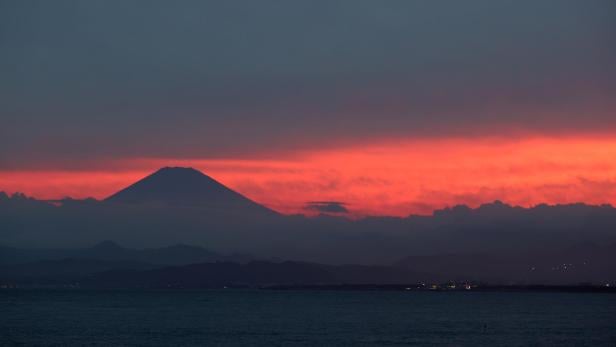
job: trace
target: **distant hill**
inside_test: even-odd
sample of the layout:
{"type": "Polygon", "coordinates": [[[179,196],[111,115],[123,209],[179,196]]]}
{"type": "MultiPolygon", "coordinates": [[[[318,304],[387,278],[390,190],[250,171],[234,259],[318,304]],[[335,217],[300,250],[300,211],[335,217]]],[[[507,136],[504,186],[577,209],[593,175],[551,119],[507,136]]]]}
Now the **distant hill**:
{"type": "Polygon", "coordinates": [[[91,247],[74,249],[22,249],[7,247],[0,247],[0,265],[7,265],[22,264],[46,261],[55,261],[67,259],[75,259],[114,262],[124,262],[157,265],[180,265],[209,262],[223,261],[246,262],[252,260],[252,257],[246,255],[224,256],[200,247],[180,244],[161,248],[137,249],[124,248],[112,241],[104,241],[91,247]]]}
{"type": "Polygon", "coordinates": [[[97,273],[114,270],[144,270],[156,268],[160,266],[132,261],[111,261],[92,259],[82,259],[65,258],[54,260],[44,260],[20,264],[0,264],[0,282],[12,282],[22,284],[31,284],[36,283],[47,284],[72,283],[84,276],[88,276],[97,273]]]}
{"type": "MultiPolygon", "coordinates": [[[[203,246],[222,254],[251,254],[261,259],[281,259],[330,264],[392,264],[406,257],[416,257],[413,261],[423,266],[408,268],[414,271],[469,275],[480,269],[482,274],[495,274],[489,277],[506,278],[500,274],[513,274],[533,255],[566,253],[571,254],[595,245],[601,249],[616,242],[616,209],[609,205],[592,206],[583,204],[541,205],[529,208],[513,206],[497,201],[474,208],[459,206],[437,210],[431,216],[387,217],[368,217],[356,220],[331,215],[314,217],[280,215],[234,192],[194,169],[180,168],[164,168],[103,201],[66,199],[48,202],[27,197],[22,194],[0,194],[0,243],[18,248],[22,257],[30,256],[30,261],[49,259],[98,259],[108,261],[132,261],[166,265],[179,265],[217,261],[237,261],[193,246],[203,246]],[[128,250],[111,243],[105,243],[94,248],[86,247],[102,240],[113,240],[133,248],[128,250]],[[49,249],[88,249],[80,253],[59,252],[49,249]],[[513,265],[513,269],[491,266],[499,262],[513,265]],[[54,257],[41,258],[41,252],[47,252],[54,257]],[[443,258],[452,253],[453,259],[443,258]],[[40,250],[22,252],[35,248],[40,250]]],[[[0,249],[0,259],[8,259],[14,249],[0,249]]],[[[550,257],[544,265],[559,261],[560,257],[550,257]]],[[[581,271],[575,278],[587,278],[581,271]]],[[[564,257],[562,263],[570,263],[569,257],[564,257]]]]}
{"type": "Polygon", "coordinates": [[[393,266],[406,268],[410,270],[436,273],[451,280],[472,280],[483,281],[495,284],[551,284],[568,285],[582,283],[611,283],[616,280],[616,244],[601,246],[590,244],[581,244],[576,246],[556,251],[546,249],[545,251],[502,254],[491,254],[487,253],[410,256],[394,263],[393,266]]]}
{"type": "Polygon", "coordinates": [[[131,205],[158,205],[180,207],[196,207],[206,209],[224,211],[233,211],[240,214],[264,214],[273,215],[275,212],[253,201],[234,191],[199,171],[192,168],[170,167],[165,167],[112,195],[105,199],[106,202],[131,205]]]}
{"type": "Polygon", "coordinates": [[[340,266],[323,265],[323,264],[287,261],[278,263],[261,261],[256,261],[245,264],[229,263],[208,263],[148,270],[114,270],[97,273],[82,280],[81,285],[95,287],[128,288],[132,287],[147,288],[205,288],[269,286],[274,285],[328,285],[351,284],[396,284],[413,283],[430,279],[429,275],[415,273],[406,269],[381,266],[362,266],[358,265],[340,266]]]}

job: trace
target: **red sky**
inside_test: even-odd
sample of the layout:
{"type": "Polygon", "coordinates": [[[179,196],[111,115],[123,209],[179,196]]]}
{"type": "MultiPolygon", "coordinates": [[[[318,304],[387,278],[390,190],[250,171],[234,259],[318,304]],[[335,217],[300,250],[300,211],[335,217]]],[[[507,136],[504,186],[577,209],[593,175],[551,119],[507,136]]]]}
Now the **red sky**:
{"type": "Polygon", "coordinates": [[[546,1],[449,1],[446,6],[434,1],[307,2],[187,2],[173,6],[154,1],[145,6],[135,2],[11,2],[0,10],[0,190],[25,193],[39,198],[88,197],[103,198],[163,166],[192,166],[255,200],[285,213],[301,212],[308,201],[340,201],[355,215],[390,215],[427,214],[438,208],[458,204],[474,206],[497,199],[513,204],[528,206],[540,203],[615,203],[616,96],[616,1],[546,1]]]}
{"type": "Polygon", "coordinates": [[[307,150],[286,154],[274,159],[199,159],[135,158],[130,160],[102,162],[95,166],[102,169],[67,171],[38,169],[34,171],[0,171],[0,190],[11,192],[19,191],[38,198],[85,197],[103,198],[163,166],[192,166],[254,200],[284,213],[307,212],[302,208],[307,201],[344,201],[353,215],[389,215],[430,214],[434,209],[459,204],[474,206],[498,199],[515,205],[530,206],[542,203],[562,203],[583,202],[591,204],[616,203],[616,138],[587,136],[583,137],[532,137],[512,139],[428,139],[408,141],[378,141],[342,147],[307,150]]]}

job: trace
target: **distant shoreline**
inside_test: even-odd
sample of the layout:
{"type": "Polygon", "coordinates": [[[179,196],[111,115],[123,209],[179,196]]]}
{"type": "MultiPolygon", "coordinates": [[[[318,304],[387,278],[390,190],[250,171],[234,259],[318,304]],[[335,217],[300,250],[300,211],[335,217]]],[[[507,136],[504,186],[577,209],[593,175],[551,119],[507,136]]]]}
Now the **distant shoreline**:
{"type": "Polygon", "coordinates": [[[616,294],[616,287],[600,286],[596,285],[584,286],[572,285],[568,286],[556,285],[513,285],[509,286],[501,285],[491,285],[477,286],[470,289],[462,288],[439,288],[435,289],[426,287],[422,287],[415,284],[409,285],[398,284],[394,285],[383,285],[369,284],[355,285],[342,284],[338,285],[287,285],[251,286],[205,287],[172,287],[168,288],[158,287],[93,287],[65,286],[61,285],[55,286],[26,286],[4,287],[0,288],[0,292],[27,290],[51,290],[84,291],[94,290],[113,291],[122,291],[126,290],[135,291],[192,291],[196,290],[213,291],[222,291],[226,290],[231,291],[251,290],[278,291],[369,291],[424,292],[444,293],[453,292],[457,293],[466,292],[470,293],[481,292],[501,292],[505,293],[534,292],[557,293],[603,293],[616,294]]]}
{"type": "Polygon", "coordinates": [[[453,289],[445,288],[439,288],[435,289],[413,285],[311,285],[297,286],[282,285],[265,287],[260,289],[273,290],[344,290],[387,291],[433,292],[527,292],[559,292],[582,293],[616,293],[616,287],[598,286],[579,286],[573,285],[569,286],[555,285],[513,285],[509,286],[493,285],[478,286],[470,289],[460,288],[453,289]]]}

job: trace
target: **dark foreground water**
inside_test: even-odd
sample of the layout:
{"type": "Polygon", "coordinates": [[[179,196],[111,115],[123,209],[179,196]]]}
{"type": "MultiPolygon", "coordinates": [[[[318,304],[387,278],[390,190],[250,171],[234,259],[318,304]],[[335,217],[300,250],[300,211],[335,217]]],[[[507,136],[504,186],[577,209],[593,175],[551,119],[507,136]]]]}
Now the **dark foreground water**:
{"type": "Polygon", "coordinates": [[[202,345],[247,345],[252,346],[297,345],[315,346],[330,345],[456,345],[515,346],[544,345],[564,346],[595,345],[616,346],[616,295],[605,294],[535,293],[412,292],[328,291],[252,291],[232,290],[210,291],[134,291],[0,290],[0,346],[22,345],[177,346],[202,345]]]}

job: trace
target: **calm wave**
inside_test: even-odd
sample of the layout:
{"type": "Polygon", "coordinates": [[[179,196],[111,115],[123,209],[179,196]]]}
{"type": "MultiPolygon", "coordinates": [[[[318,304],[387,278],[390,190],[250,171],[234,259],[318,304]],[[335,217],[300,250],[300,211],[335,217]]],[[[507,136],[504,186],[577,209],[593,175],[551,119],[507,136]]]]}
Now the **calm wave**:
{"type": "Polygon", "coordinates": [[[607,294],[537,293],[460,293],[341,291],[277,291],[255,290],[185,291],[92,291],[50,290],[5,290],[0,293],[0,345],[60,345],[125,346],[270,345],[367,345],[505,345],[510,346],[545,345],[616,345],[616,296],[607,294]]]}

